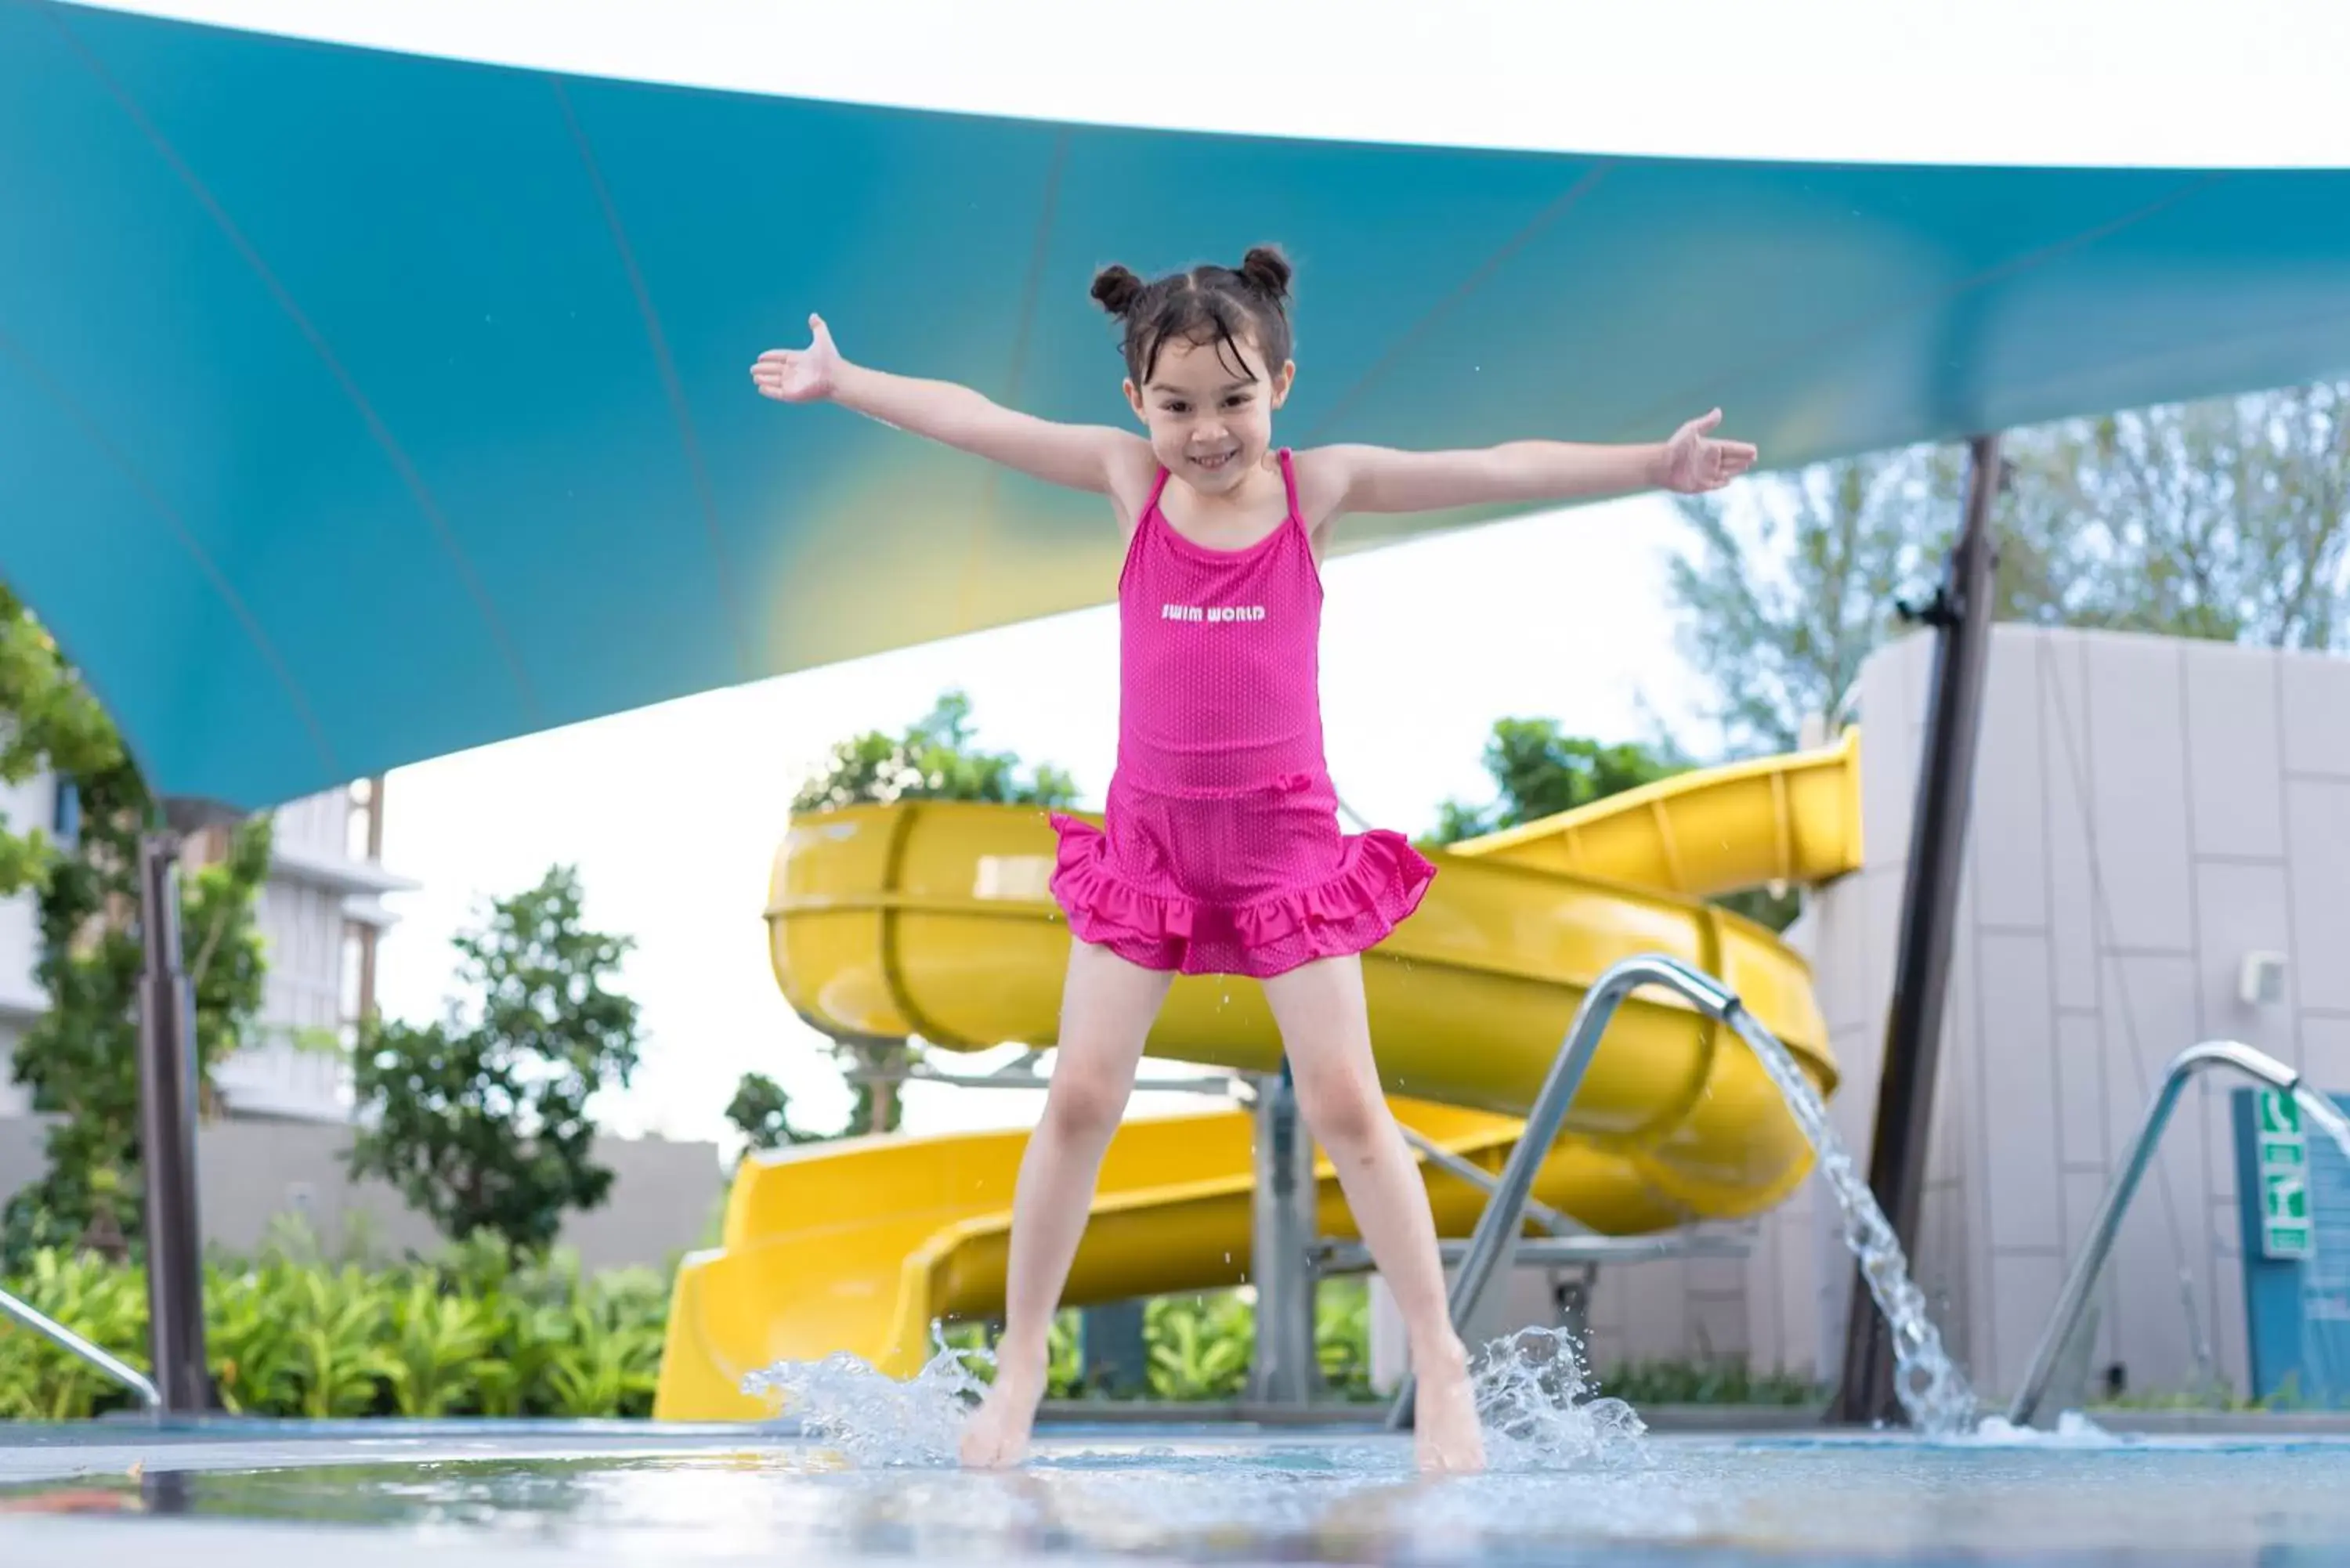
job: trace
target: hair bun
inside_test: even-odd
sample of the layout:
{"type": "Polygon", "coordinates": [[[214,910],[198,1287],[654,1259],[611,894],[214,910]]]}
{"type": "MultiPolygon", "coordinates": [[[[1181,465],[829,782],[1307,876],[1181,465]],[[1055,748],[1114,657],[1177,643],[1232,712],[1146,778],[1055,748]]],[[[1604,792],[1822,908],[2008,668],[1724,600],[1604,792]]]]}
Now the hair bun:
{"type": "Polygon", "coordinates": [[[1272,246],[1258,246],[1248,251],[1239,270],[1243,276],[1274,301],[1286,300],[1293,274],[1292,265],[1279,248],[1272,246]]]}
{"type": "Polygon", "coordinates": [[[1091,296],[1111,315],[1122,317],[1128,313],[1147,288],[1144,280],[1124,265],[1113,265],[1103,268],[1096,275],[1091,289],[1091,296]]]}

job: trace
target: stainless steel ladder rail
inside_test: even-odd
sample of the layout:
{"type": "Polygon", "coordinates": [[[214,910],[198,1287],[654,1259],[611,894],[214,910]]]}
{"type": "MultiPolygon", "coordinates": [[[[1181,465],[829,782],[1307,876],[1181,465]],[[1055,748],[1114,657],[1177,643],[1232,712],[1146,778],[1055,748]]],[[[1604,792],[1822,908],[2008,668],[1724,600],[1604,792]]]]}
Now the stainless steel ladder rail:
{"type": "MultiPolygon", "coordinates": [[[[1626,996],[1644,986],[1659,986],[1677,992],[1708,1015],[1733,1028],[1744,1022],[1741,1001],[1718,981],[1673,958],[1649,953],[1626,959],[1610,967],[1589,989],[1534,1099],[1522,1134],[1492,1192],[1450,1293],[1450,1315],[1456,1329],[1471,1322],[1480,1309],[1503,1256],[1525,1221],[1534,1178],[1557,1139],[1566,1113],[1608,1024],[1626,996]]],[[[1387,1428],[1399,1431],[1411,1425],[1417,1380],[1407,1371],[1389,1408],[1387,1428]]]]}
{"type": "Polygon", "coordinates": [[[2294,1096],[2305,1117],[2315,1122],[2350,1158],[2350,1124],[2324,1096],[2306,1089],[2298,1072],[2261,1052],[2235,1041],[2217,1040],[2194,1044],[2174,1058],[2094,1219],[2007,1414],[2011,1424],[2028,1427],[2043,1400],[2059,1356],[2075,1328],[2139,1184],[2187,1084],[2201,1072],[2228,1067],[2294,1096]]]}
{"type": "Polygon", "coordinates": [[[151,1379],[97,1345],[5,1291],[0,1289],[0,1312],[130,1390],[151,1413],[161,1410],[162,1395],[151,1379]]]}
{"type": "MultiPolygon", "coordinates": [[[[1407,1126],[1399,1125],[1407,1144],[1430,1164],[1451,1174],[1488,1194],[1489,1202],[1501,1179],[1492,1172],[1443,1147],[1441,1144],[1407,1126]]],[[[1590,1236],[1590,1230],[1529,1195],[1524,1204],[1527,1216],[1555,1236],[1590,1236]]]]}

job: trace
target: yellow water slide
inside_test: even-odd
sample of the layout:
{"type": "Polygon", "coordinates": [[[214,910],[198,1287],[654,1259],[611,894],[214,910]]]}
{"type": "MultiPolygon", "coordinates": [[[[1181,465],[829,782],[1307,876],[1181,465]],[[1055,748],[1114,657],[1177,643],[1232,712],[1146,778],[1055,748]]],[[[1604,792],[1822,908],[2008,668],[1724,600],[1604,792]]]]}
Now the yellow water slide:
{"type": "MultiPolygon", "coordinates": [[[[1636,952],[1667,952],[1723,979],[1791,1049],[1825,1094],[1835,1071],[1804,961],[1766,930],[1697,899],[1747,886],[1821,881],[1860,865],[1856,732],[1833,747],[1689,774],[1535,824],[1430,853],[1440,871],[1420,909],[1365,961],[1381,1080],[1399,1117],[1445,1148],[1497,1171],[1586,987],[1611,964],[1636,952]]],[[[655,1415],[675,1420],[757,1419],[773,1410],[740,1388],[745,1375],[775,1363],[849,1352],[901,1376],[928,1358],[931,1321],[1001,1311],[1012,1193],[1023,1132],[867,1138],[748,1159],[730,1191],[719,1248],[687,1258],[676,1282],[655,1415]]],[[[796,820],[775,859],[767,919],[777,981],[797,1013],[835,1037],[921,1040],[962,1052],[1052,1040],[1069,936],[1047,888],[1055,842],[1042,814],[1026,808],[926,802],[847,809],[796,820]]],[[[1542,1200],[1607,1234],[1632,1234],[1766,1210],[1809,1171],[1810,1149],[1743,1044],[1674,998],[1644,992],[1625,1004],[1604,1039],[1534,1190],[1542,1200]]],[[[1248,1276],[1253,1168],[1249,1116],[1226,1110],[1130,1121],[1114,1138],[1065,1301],[1073,1304],[1237,1283],[1248,1276]]],[[[1154,1057],[1261,1073],[1278,1066],[1278,1035],[1254,983],[1202,976],[1178,981],[1148,1048],[1154,1057]]],[[[1459,1236],[1472,1227],[1484,1195],[1456,1176],[1424,1166],[1440,1231],[1459,1236]]],[[[1323,1234],[1355,1234],[1326,1162],[1317,1168],[1323,1234]]]]}

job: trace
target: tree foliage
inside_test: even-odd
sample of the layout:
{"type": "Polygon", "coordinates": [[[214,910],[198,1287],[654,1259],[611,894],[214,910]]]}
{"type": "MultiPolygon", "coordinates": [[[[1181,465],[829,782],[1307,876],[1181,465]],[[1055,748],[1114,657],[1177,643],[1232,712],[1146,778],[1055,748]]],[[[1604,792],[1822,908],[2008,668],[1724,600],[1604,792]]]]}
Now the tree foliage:
{"type": "MultiPolygon", "coordinates": [[[[816,813],[858,805],[926,799],[968,801],[1055,807],[1075,804],[1076,783],[1066,772],[1047,763],[1028,767],[1014,753],[985,751],[975,745],[970,699],[958,690],[941,694],[931,711],[898,735],[872,730],[837,743],[822,767],[805,782],[794,798],[794,813],[816,813]]],[[[841,1137],[897,1130],[901,1114],[894,1079],[919,1056],[919,1046],[908,1042],[842,1041],[835,1048],[854,1091],[852,1112],[841,1137]]]]}
{"type": "Polygon", "coordinates": [[[791,1125],[788,1093],[766,1075],[749,1073],[743,1075],[725,1112],[726,1119],[743,1136],[747,1150],[767,1151],[821,1139],[821,1135],[803,1131],[791,1125]]]}
{"type": "MultiPolygon", "coordinates": [[[[0,590],[0,712],[7,716],[0,754],[0,778],[21,784],[47,766],[68,789],[78,820],[69,838],[0,827],[0,893],[37,892],[39,942],[36,976],[50,1004],[16,1043],[11,1075],[29,1091],[35,1111],[61,1118],[47,1133],[45,1177],[14,1195],[0,1223],[0,1253],[17,1260],[44,1246],[135,1249],[140,1241],[141,1169],[138,1055],[138,992],[142,959],[138,856],[140,835],[156,823],[157,808],[109,718],[46,632],[16,598],[0,590]]],[[[270,870],[271,825],[265,816],[248,820],[226,836],[225,855],[181,879],[182,947],[194,1000],[193,1031],[200,1104],[211,1106],[211,1073],[244,1043],[263,1000],[265,960],[254,916],[255,897],[270,870]]]]}
{"type": "Polygon", "coordinates": [[[984,751],[974,745],[969,697],[957,690],[941,694],[931,711],[898,735],[872,730],[836,744],[826,764],[804,783],[792,803],[795,813],[816,813],[863,803],[887,804],[901,800],[938,799],[1060,806],[1074,803],[1077,792],[1067,773],[1045,763],[1027,770],[1014,753],[984,751]]]}
{"type": "MultiPolygon", "coordinates": [[[[2350,577],[2350,388],[2322,385],[2125,412],[2011,432],[2002,440],[2003,474],[1992,517],[1998,533],[1997,618],[2318,649],[2343,646],[2350,577]]],[[[1679,502],[1693,548],[1670,563],[1670,598],[1685,654],[1710,691],[1711,712],[1731,753],[1759,753],[1794,746],[1806,715],[1827,713],[1847,692],[1863,661],[1897,626],[1898,600],[1927,597],[1960,523],[1966,469],[1962,449],[1929,446],[1827,463],[1679,502]]]]}
{"type": "Polygon", "coordinates": [[[2334,384],[2157,408],[2074,422],[2033,433],[2018,445],[2018,488],[2034,495],[2064,532],[2065,566],[2058,612],[2069,623],[2222,639],[2268,647],[2332,649],[2344,643],[2345,585],[2350,585],[2350,386],[2334,384]]]}
{"type": "Polygon", "coordinates": [[[1436,842],[1451,844],[1584,806],[1682,771],[1688,761],[1668,748],[1630,742],[1612,743],[1565,734],[1556,720],[1505,718],[1497,722],[1483,751],[1482,763],[1496,787],[1497,798],[1481,806],[1451,800],[1442,803],[1436,842]]]}
{"type": "Polygon", "coordinates": [[[627,1086],[639,1060],[639,1004],[612,987],[631,940],[586,928],[577,870],[556,866],[535,888],[494,902],[487,922],[453,939],[468,997],[433,1023],[373,1023],[358,1055],[355,1077],[360,1128],[348,1159],[351,1174],[385,1179],[453,1241],[492,1232],[518,1251],[541,1251],[555,1241],[567,1211],[596,1208],[606,1199],[614,1176],[594,1160],[593,1096],[609,1085],[627,1086]]]}
{"type": "MultiPolygon", "coordinates": [[[[1496,722],[1482,759],[1496,790],[1496,799],[1480,807],[1448,800],[1443,804],[1437,842],[1453,843],[1575,810],[1684,772],[1691,763],[1669,743],[1606,742],[1565,734],[1556,720],[1506,718],[1496,722]]],[[[1776,930],[1784,929],[1800,909],[1794,890],[1757,888],[1736,891],[1712,901],[1776,930]]]]}

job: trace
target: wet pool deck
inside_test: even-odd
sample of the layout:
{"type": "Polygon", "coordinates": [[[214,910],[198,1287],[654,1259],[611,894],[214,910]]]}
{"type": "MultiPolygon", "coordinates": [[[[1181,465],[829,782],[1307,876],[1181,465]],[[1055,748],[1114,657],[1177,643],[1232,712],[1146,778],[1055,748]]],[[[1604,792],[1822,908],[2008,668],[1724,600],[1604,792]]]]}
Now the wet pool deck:
{"type": "MultiPolygon", "coordinates": [[[[452,1419],[309,1421],[227,1417],[164,1421],[122,1415],[95,1421],[51,1425],[0,1423],[0,1487],[132,1474],[303,1466],[733,1452],[789,1447],[800,1440],[795,1423],[739,1424],[452,1419]]],[[[1379,1407],[1324,1407],[1309,1413],[1232,1407],[1168,1407],[1139,1404],[1048,1407],[1037,1435],[1040,1449],[1085,1442],[1172,1441],[1218,1448],[1291,1440],[1305,1435],[1343,1436],[1352,1442],[1407,1440],[1383,1432],[1379,1407]]],[[[2350,1437],[2350,1412],[2227,1412],[2195,1410],[2108,1410],[2094,1414],[2095,1424],[2116,1436],[2287,1440],[2350,1437]]],[[[1653,1435],[1688,1437],[1835,1436],[1815,1413],[1797,1407],[1643,1407],[1640,1416],[1653,1435]]]]}
{"type": "Polygon", "coordinates": [[[2052,1532],[2129,1549],[2095,1561],[2149,1564],[2350,1563],[2350,1414],[2106,1413],[2107,1432],[2164,1439],[2148,1448],[1919,1450],[1907,1439],[1824,1427],[1804,1410],[1650,1409],[1648,1457],[1631,1470],[1577,1463],[1427,1490],[1420,1501],[1470,1506],[1469,1522],[1500,1544],[1457,1551],[1458,1506],[1430,1546],[1399,1511],[1413,1496],[1407,1438],[1379,1431],[1375,1409],[1347,1421],[1246,1423],[1131,1406],[1115,1411],[1063,1410],[1037,1434],[1038,1473],[1001,1479],[809,1462],[822,1449],[787,1423],[686,1426],[643,1422],[153,1420],[131,1417],[62,1426],[0,1426],[0,1568],[95,1568],[119,1561],[196,1568],[536,1568],[543,1563],[687,1568],[740,1562],[820,1568],[899,1562],[1080,1564],[1200,1560],[1196,1546],[1222,1563],[1381,1561],[1489,1565],[1877,1564],[2033,1567],[2084,1560],[2054,1549],[2052,1532]],[[2169,1535],[2199,1530],[2218,1551],[2180,1555],[2169,1535]],[[1694,1505],[1719,1514],[1730,1534],[1681,1518],[1694,1505]],[[1830,1550],[1786,1557],[1814,1534],[1830,1550]]]}
{"type": "Polygon", "coordinates": [[[234,1419],[169,1424],[129,1417],[59,1425],[0,1426],[0,1487],[75,1479],[232,1469],[607,1455],[612,1457],[736,1450],[796,1441],[792,1427],[659,1425],[640,1422],[423,1421],[245,1421],[234,1419]]]}

